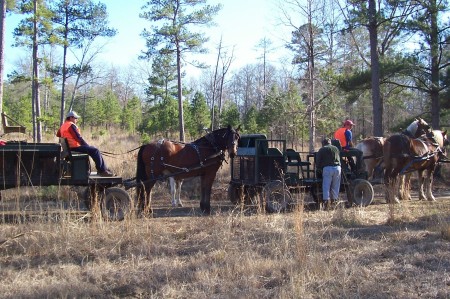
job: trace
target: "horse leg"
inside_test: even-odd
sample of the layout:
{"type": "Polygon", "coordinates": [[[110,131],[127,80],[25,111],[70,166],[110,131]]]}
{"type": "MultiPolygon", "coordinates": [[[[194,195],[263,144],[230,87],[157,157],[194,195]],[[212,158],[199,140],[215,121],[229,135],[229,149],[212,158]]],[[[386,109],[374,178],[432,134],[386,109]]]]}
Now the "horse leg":
{"type": "Polygon", "coordinates": [[[397,196],[399,200],[403,200],[407,199],[403,196],[405,196],[405,193],[406,175],[401,175],[403,176],[400,176],[398,180],[399,180],[398,191],[397,196]]]}
{"type": "Polygon", "coordinates": [[[146,214],[150,214],[152,213],[151,204],[150,206],[151,200],[151,191],[155,183],[153,180],[152,182],[148,183],[142,183],[137,186],[138,209],[141,213],[146,214]]]}
{"type": "Polygon", "coordinates": [[[374,167],[374,163],[375,159],[366,159],[363,164],[366,171],[367,171],[368,179],[369,181],[373,179],[374,167]]]}
{"type": "Polygon", "coordinates": [[[405,177],[405,199],[408,200],[412,200],[411,191],[411,181],[412,173],[407,173],[405,177]]]}
{"type": "Polygon", "coordinates": [[[211,212],[210,200],[212,187],[215,177],[215,171],[214,174],[205,175],[201,176],[201,193],[200,208],[202,212],[209,215],[211,212]]]}
{"type": "Polygon", "coordinates": [[[384,175],[385,194],[385,198],[387,203],[399,203],[399,201],[396,193],[395,190],[398,190],[398,185],[399,181],[398,174],[394,174],[393,169],[386,169],[385,176],[384,175]]]}
{"type": "Polygon", "coordinates": [[[181,201],[181,189],[183,181],[181,180],[176,180],[175,185],[175,191],[177,196],[176,197],[176,202],[178,206],[179,207],[183,207],[183,205],[181,201]]]}
{"type": "Polygon", "coordinates": [[[432,193],[432,187],[434,172],[433,170],[428,170],[427,173],[426,187],[427,195],[427,200],[430,201],[436,201],[436,200],[432,193]]]}
{"type": "Polygon", "coordinates": [[[424,185],[425,179],[423,175],[423,170],[419,170],[417,171],[418,175],[419,191],[419,200],[425,200],[426,198],[424,190],[424,185]]]}
{"type": "Polygon", "coordinates": [[[176,207],[177,205],[176,197],[177,187],[177,182],[173,177],[169,177],[170,192],[171,196],[171,203],[172,207],[176,207]]]}
{"type": "Polygon", "coordinates": [[[183,206],[181,200],[181,190],[182,182],[184,182],[180,179],[176,179],[172,177],[170,177],[169,180],[171,192],[171,201],[172,207],[181,207],[183,206]]]}
{"type": "Polygon", "coordinates": [[[400,200],[410,200],[412,199],[410,193],[410,188],[411,172],[400,177],[399,187],[398,191],[399,190],[398,196],[400,200]]]}
{"type": "Polygon", "coordinates": [[[391,179],[390,175],[391,169],[389,168],[387,168],[385,172],[384,179],[385,195],[385,199],[387,203],[391,202],[391,187],[390,189],[391,183],[391,179]]]}

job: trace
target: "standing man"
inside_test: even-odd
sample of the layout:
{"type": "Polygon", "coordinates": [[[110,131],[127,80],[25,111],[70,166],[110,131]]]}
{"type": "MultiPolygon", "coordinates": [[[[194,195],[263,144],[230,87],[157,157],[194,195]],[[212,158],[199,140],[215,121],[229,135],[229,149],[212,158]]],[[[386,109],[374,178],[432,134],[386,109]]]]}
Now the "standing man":
{"type": "Polygon", "coordinates": [[[74,151],[88,154],[93,160],[95,164],[97,171],[98,175],[105,177],[110,177],[114,175],[107,167],[105,162],[99,150],[95,147],[90,145],[83,139],[81,135],[80,130],[77,126],[77,122],[80,117],[75,111],[71,111],[67,114],[65,122],[61,126],[58,131],[56,135],[58,137],[62,137],[67,139],[70,150],[74,151]]]}
{"type": "Polygon", "coordinates": [[[334,134],[334,138],[340,141],[342,149],[341,157],[349,157],[349,162],[352,168],[356,168],[356,173],[362,170],[362,166],[363,152],[358,149],[354,147],[352,135],[352,129],[355,124],[352,120],[347,119],[343,124],[343,127],[339,128],[334,134]],[[354,162],[352,157],[356,157],[356,167],[354,162]]]}
{"type": "Polygon", "coordinates": [[[322,180],[323,202],[324,209],[328,209],[334,201],[338,199],[341,177],[340,155],[339,150],[337,147],[331,144],[331,140],[329,138],[325,138],[322,142],[322,148],[317,152],[316,157],[316,169],[322,170],[322,180]]]}

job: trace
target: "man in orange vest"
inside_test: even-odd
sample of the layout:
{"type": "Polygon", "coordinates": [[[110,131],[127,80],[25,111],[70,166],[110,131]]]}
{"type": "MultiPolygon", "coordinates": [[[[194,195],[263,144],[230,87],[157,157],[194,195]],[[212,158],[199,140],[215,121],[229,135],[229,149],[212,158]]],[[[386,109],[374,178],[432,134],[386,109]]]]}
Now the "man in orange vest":
{"type": "Polygon", "coordinates": [[[361,167],[362,166],[363,152],[353,147],[352,134],[352,129],[355,124],[352,120],[346,119],[343,124],[343,127],[339,128],[334,134],[334,138],[340,141],[342,149],[341,156],[344,157],[350,157],[349,162],[352,168],[358,172],[362,170],[361,167]],[[356,166],[355,164],[352,157],[356,157],[356,166]]]}
{"type": "Polygon", "coordinates": [[[75,111],[70,111],[67,115],[64,123],[62,124],[57,133],[57,137],[62,137],[67,139],[70,150],[74,151],[88,154],[93,160],[95,164],[97,171],[98,175],[105,177],[110,177],[114,175],[108,168],[99,150],[95,147],[90,145],[83,139],[81,135],[80,130],[77,126],[77,122],[80,117],[75,111]]]}

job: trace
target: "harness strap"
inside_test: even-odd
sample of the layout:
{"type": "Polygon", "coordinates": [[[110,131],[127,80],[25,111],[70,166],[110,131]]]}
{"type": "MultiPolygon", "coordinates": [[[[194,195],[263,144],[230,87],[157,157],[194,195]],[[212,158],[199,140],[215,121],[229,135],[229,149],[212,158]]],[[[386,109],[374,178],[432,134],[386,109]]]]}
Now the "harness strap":
{"type": "Polygon", "coordinates": [[[436,155],[439,151],[437,150],[433,152],[429,152],[423,156],[418,156],[412,157],[413,159],[398,173],[401,174],[406,174],[406,173],[414,171],[414,169],[410,170],[409,168],[415,163],[423,161],[428,160],[436,155]]]}
{"type": "Polygon", "coordinates": [[[203,161],[201,159],[200,151],[198,146],[194,143],[189,143],[188,145],[192,147],[196,152],[201,166],[203,166],[203,161]]]}
{"type": "MultiPolygon", "coordinates": [[[[157,177],[153,177],[141,182],[141,183],[145,183],[155,181],[163,181],[167,179],[168,178],[173,177],[177,175],[182,174],[186,172],[193,171],[218,163],[222,164],[222,160],[218,161],[213,161],[202,166],[198,166],[191,168],[187,169],[182,169],[181,171],[157,177]]],[[[127,184],[124,183],[125,189],[128,189],[134,187],[133,183],[130,182],[133,180],[129,179],[131,180],[127,180],[127,184]]],[[[164,164],[164,165],[169,167],[173,167],[172,165],[164,164]]]]}
{"type": "Polygon", "coordinates": [[[179,169],[184,171],[182,172],[188,172],[194,169],[196,170],[197,169],[211,165],[212,164],[204,164],[204,162],[208,162],[207,161],[215,158],[220,156],[220,163],[221,163],[225,160],[225,156],[222,151],[218,153],[216,153],[207,157],[201,161],[199,166],[187,167],[177,167],[177,166],[165,163],[162,163],[162,166],[169,167],[175,169],[179,169]]]}

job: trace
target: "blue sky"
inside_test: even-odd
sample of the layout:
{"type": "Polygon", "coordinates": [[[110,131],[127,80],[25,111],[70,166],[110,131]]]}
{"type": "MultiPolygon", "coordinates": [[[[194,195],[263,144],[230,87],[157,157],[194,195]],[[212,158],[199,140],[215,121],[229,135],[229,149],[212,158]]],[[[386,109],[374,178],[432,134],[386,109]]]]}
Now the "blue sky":
{"type": "MultiPolygon", "coordinates": [[[[256,51],[256,46],[261,39],[265,37],[272,40],[274,47],[279,48],[271,53],[269,59],[275,63],[286,51],[282,44],[283,32],[290,32],[285,28],[276,24],[278,15],[275,0],[208,0],[209,4],[221,3],[223,7],[214,20],[218,25],[206,30],[211,39],[207,46],[211,49],[209,54],[200,56],[199,59],[213,65],[217,55],[216,51],[221,35],[225,46],[235,46],[235,59],[231,68],[237,68],[250,63],[256,63],[261,54],[256,51]]],[[[139,35],[145,27],[149,27],[149,22],[138,17],[142,7],[147,2],[143,0],[128,0],[124,1],[112,0],[102,0],[107,6],[109,14],[110,25],[118,30],[118,34],[106,45],[99,59],[107,64],[124,68],[134,61],[145,47],[145,42],[139,35]]],[[[18,55],[26,55],[18,49],[9,47],[13,42],[11,32],[17,24],[17,17],[8,16],[6,27],[7,35],[6,39],[5,64],[6,75],[11,72],[18,55]]],[[[197,70],[190,69],[194,74],[197,70]]]]}

